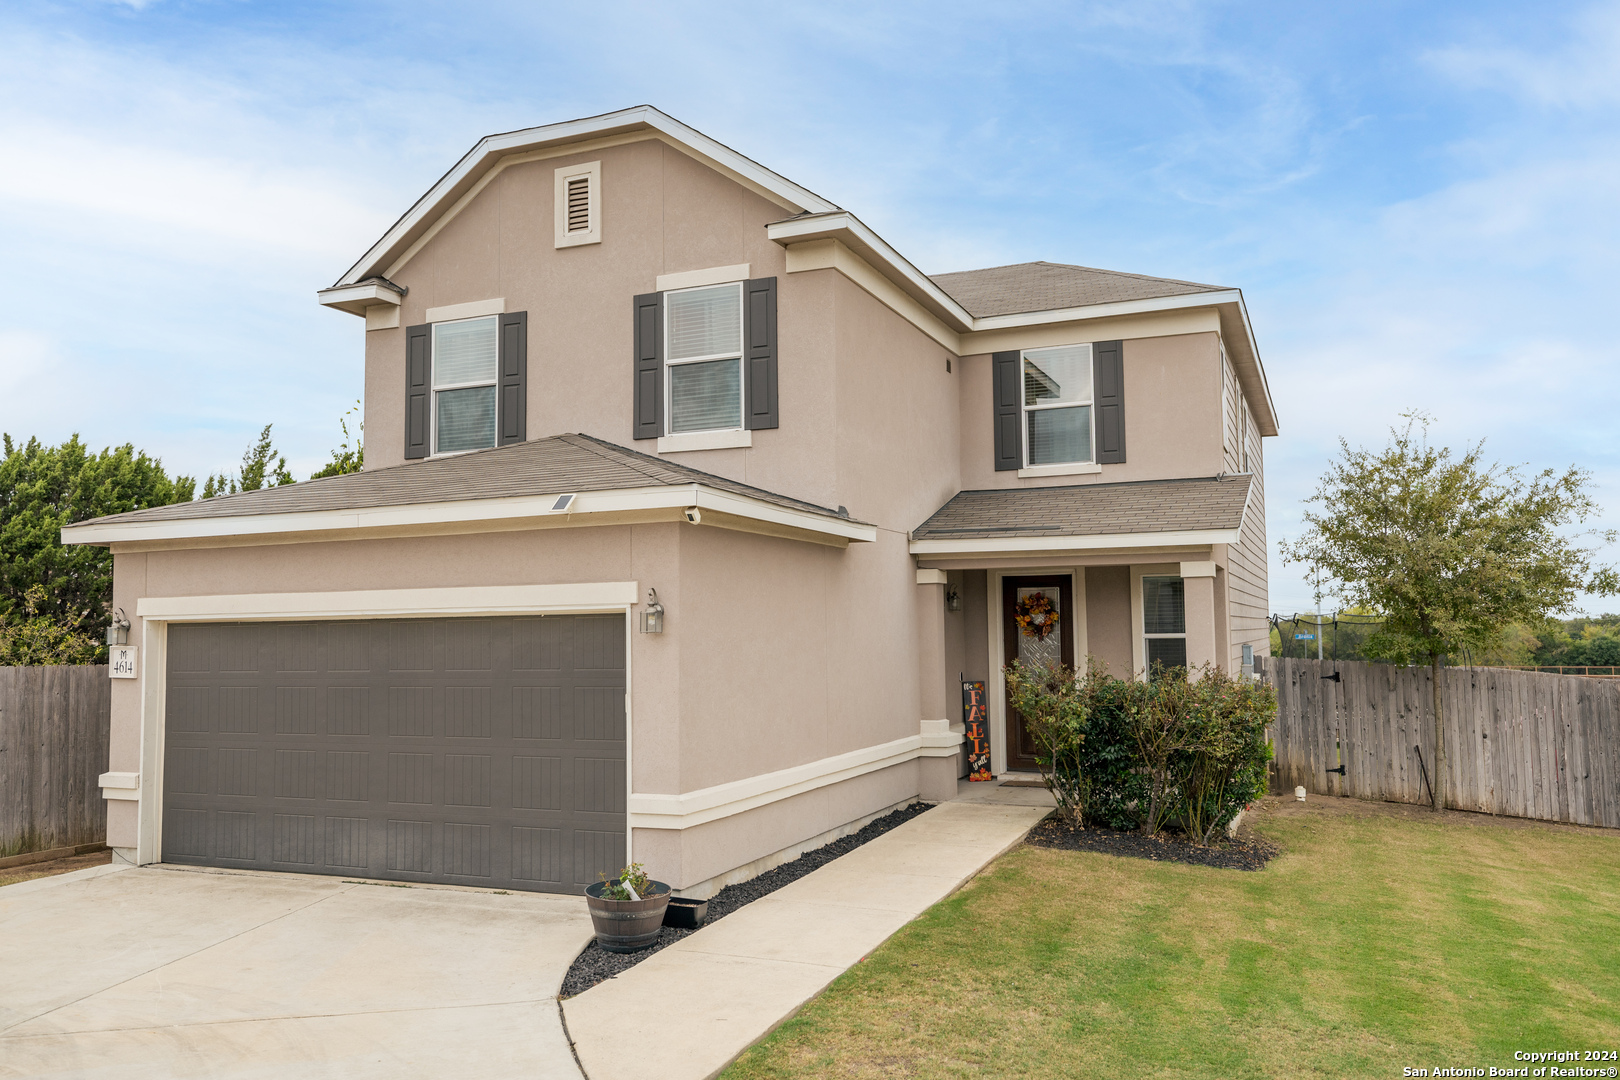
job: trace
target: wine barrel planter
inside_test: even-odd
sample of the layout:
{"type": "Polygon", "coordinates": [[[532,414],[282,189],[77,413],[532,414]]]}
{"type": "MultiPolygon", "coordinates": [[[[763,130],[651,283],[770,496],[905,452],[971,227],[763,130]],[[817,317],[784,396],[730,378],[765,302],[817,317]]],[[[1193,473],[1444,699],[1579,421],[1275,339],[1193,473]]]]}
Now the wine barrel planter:
{"type": "Polygon", "coordinates": [[[658,939],[671,894],[671,887],[664,882],[652,881],[650,887],[652,894],[640,900],[618,901],[604,898],[601,894],[605,883],[596,883],[587,887],[585,891],[598,945],[605,951],[620,953],[633,952],[651,945],[658,939]]]}

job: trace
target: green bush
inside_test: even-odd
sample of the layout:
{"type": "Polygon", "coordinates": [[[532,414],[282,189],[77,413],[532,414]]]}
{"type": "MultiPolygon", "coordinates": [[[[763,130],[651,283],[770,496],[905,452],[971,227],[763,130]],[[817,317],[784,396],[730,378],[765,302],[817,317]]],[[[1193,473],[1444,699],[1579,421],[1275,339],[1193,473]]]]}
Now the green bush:
{"type": "Polygon", "coordinates": [[[1174,821],[1197,843],[1206,844],[1244,807],[1264,793],[1271,750],[1263,731],[1276,712],[1275,690],[1262,683],[1234,678],[1207,665],[1194,680],[1179,668],[1149,682],[1113,678],[1092,660],[1082,674],[1057,664],[1030,669],[1014,661],[1006,670],[1010,702],[1021,715],[1038,748],[1037,761],[1063,815],[1078,824],[1095,823],[1122,830],[1140,828],[1151,835],[1174,821]]]}

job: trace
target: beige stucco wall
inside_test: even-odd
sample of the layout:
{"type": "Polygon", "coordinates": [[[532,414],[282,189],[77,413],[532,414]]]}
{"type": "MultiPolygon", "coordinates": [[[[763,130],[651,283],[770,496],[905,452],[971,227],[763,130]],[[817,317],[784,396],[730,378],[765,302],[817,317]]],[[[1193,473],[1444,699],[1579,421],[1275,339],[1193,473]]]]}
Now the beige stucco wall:
{"type": "Polygon", "coordinates": [[[1132,644],[1133,634],[1129,566],[1095,566],[1084,569],[1085,581],[1087,643],[1088,653],[1106,663],[1111,674],[1122,678],[1129,677],[1133,669],[1132,644]]]}
{"type": "MultiPolygon", "coordinates": [[[[1050,477],[1019,478],[1014,471],[996,472],[993,453],[992,361],[989,353],[964,357],[959,420],[962,488],[975,489],[1056,486],[1215,475],[1223,470],[1219,338],[1214,332],[1124,339],[1126,463],[1104,465],[1100,473],[1050,477]]],[[[1089,335],[1079,335],[1076,344],[1092,340],[1089,335]]]]}

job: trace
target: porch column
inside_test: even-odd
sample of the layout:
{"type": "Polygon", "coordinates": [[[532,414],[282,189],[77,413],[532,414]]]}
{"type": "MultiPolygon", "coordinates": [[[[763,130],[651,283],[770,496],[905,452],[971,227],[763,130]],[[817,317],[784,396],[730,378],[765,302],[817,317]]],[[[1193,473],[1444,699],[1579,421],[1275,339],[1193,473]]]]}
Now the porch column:
{"type": "Polygon", "coordinates": [[[1203,562],[1182,562],[1179,567],[1184,587],[1188,671],[1193,672],[1206,663],[1222,667],[1217,645],[1216,606],[1215,587],[1216,565],[1213,561],[1203,562]]]}
{"type": "Polygon", "coordinates": [[[961,734],[950,732],[945,645],[945,590],[947,574],[940,570],[916,570],[916,619],[919,647],[918,685],[920,746],[919,767],[919,797],[929,801],[943,801],[955,797],[961,734]]]}

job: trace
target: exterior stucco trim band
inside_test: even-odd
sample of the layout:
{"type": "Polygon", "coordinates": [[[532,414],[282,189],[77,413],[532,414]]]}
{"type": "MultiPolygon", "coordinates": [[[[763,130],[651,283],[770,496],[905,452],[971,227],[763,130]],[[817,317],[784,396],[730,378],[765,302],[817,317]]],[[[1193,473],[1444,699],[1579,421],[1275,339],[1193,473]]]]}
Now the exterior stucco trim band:
{"type": "Polygon", "coordinates": [[[677,795],[631,793],[627,800],[630,828],[687,829],[925,756],[949,756],[956,753],[962,737],[959,733],[931,731],[825,758],[794,767],[677,795]]]}

